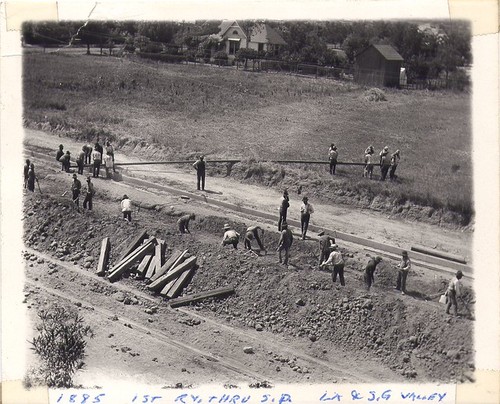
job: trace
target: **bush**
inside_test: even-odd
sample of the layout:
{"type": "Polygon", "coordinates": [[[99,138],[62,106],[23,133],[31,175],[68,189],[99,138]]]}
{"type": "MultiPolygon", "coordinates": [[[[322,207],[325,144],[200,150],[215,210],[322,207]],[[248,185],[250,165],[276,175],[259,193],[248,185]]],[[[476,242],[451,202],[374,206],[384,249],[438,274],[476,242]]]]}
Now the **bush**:
{"type": "Polygon", "coordinates": [[[384,91],[378,88],[371,88],[365,92],[364,96],[367,101],[386,101],[387,99],[384,91]]]}
{"type": "Polygon", "coordinates": [[[55,306],[50,310],[44,311],[40,311],[38,315],[41,321],[37,328],[39,335],[32,340],[32,348],[40,358],[42,363],[41,374],[46,383],[49,387],[60,388],[68,388],[73,386],[72,378],[84,357],[86,345],[85,337],[94,337],[90,327],[84,325],[83,320],[78,313],[72,312],[62,307],[55,306]]]}
{"type": "Polygon", "coordinates": [[[159,44],[154,42],[150,42],[141,47],[140,49],[142,53],[159,53],[163,51],[163,47],[159,44]]]}
{"type": "Polygon", "coordinates": [[[136,48],[133,44],[126,44],[124,47],[124,51],[131,53],[134,53],[136,48]]]}

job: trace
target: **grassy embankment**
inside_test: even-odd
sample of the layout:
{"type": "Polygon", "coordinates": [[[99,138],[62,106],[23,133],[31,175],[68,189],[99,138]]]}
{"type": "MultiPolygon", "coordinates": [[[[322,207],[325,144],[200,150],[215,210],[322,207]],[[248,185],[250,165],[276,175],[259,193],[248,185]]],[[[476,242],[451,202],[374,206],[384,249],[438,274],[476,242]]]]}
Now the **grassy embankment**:
{"type": "MultiPolygon", "coordinates": [[[[403,216],[442,224],[469,225],[472,215],[472,184],[470,96],[465,94],[419,91],[386,90],[387,102],[370,102],[363,97],[365,90],[351,83],[274,74],[261,74],[214,67],[161,64],[97,56],[54,54],[27,54],[24,58],[24,88],[25,126],[56,131],[72,137],[91,138],[99,131],[120,147],[160,145],[156,152],[148,149],[151,158],[192,158],[201,151],[210,158],[242,158],[246,161],[233,167],[232,174],[242,180],[283,187],[303,186],[304,191],[319,198],[387,211],[403,216]],[[338,175],[331,179],[325,166],[281,166],[257,162],[264,159],[326,159],[328,147],[333,141],[339,146],[339,161],[361,161],[366,147],[372,143],[377,153],[387,144],[392,151],[400,148],[402,156],[397,183],[382,183],[361,178],[362,167],[338,167],[338,175]]],[[[375,168],[375,179],[380,171],[375,168]]]]}

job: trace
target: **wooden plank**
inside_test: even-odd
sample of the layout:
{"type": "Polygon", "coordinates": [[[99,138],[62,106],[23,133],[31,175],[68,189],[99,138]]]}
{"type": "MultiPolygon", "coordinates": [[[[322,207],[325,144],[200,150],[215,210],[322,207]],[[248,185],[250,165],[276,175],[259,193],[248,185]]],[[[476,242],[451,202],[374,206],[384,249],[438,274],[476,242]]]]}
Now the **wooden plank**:
{"type": "Polygon", "coordinates": [[[128,269],[136,262],[143,259],[144,256],[154,252],[157,243],[156,239],[152,238],[146,243],[141,246],[131,254],[123,261],[118,265],[113,267],[110,274],[108,276],[108,280],[113,281],[119,279],[122,273],[123,273],[128,269]]]}
{"type": "Polygon", "coordinates": [[[411,249],[413,251],[425,254],[434,256],[440,258],[456,262],[463,264],[467,263],[464,257],[460,257],[455,255],[450,254],[440,251],[434,250],[419,246],[412,246],[411,249]]]}
{"type": "Polygon", "coordinates": [[[172,267],[175,266],[172,264],[176,263],[176,260],[187,253],[187,249],[183,252],[182,252],[178,250],[174,250],[171,256],[164,264],[160,269],[156,271],[155,275],[149,279],[153,282],[165,273],[172,267]]]}
{"type": "Polygon", "coordinates": [[[147,232],[145,231],[144,231],[138,235],[126,248],[122,254],[116,262],[115,266],[117,265],[123,260],[131,253],[139,247],[148,236],[147,232]]]}
{"type": "Polygon", "coordinates": [[[137,270],[138,274],[143,278],[151,261],[153,257],[152,253],[147,255],[145,255],[139,266],[137,270]]]}
{"type": "Polygon", "coordinates": [[[192,268],[188,270],[183,272],[177,279],[170,289],[168,291],[166,294],[166,297],[171,299],[172,298],[179,296],[182,291],[182,290],[186,285],[191,276],[194,272],[195,270],[193,266],[192,268]]]}
{"type": "Polygon", "coordinates": [[[222,297],[231,294],[235,293],[234,287],[224,287],[209,291],[178,298],[174,299],[175,300],[170,301],[170,307],[174,308],[187,305],[191,303],[197,302],[208,298],[215,297],[222,297]]]}
{"type": "Polygon", "coordinates": [[[168,292],[174,284],[175,283],[177,279],[174,279],[167,283],[163,288],[160,293],[160,295],[165,296],[166,296],[168,292]]]}
{"type": "Polygon", "coordinates": [[[150,279],[156,272],[156,271],[160,269],[164,263],[165,244],[163,240],[159,240],[157,245],[156,245],[154,258],[150,264],[145,276],[146,279],[150,279]]]}
{"type": "Polygon", "coordinates": [[[111,246],[110,242],[109,237],[107,237],[102,240],[100,253],[96,274],[99,276],[104,276],[109,262],[109,258],[111,246]]]}
{"type": "Polygon", "coordinates": [[[184,272],[195,266],[197,260],[196,256],[192,256],[185,261],[178,265],[172,268],[165,274],[159,278],[154,282],[147,286],[151,290],[159,290],[165,285],[169,282],[177,278],[184,272]]]}

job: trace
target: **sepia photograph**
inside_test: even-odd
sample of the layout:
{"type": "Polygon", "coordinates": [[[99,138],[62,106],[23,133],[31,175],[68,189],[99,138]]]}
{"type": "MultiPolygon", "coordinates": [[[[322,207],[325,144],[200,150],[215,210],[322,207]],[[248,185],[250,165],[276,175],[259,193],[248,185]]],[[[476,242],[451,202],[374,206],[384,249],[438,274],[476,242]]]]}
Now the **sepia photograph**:
{"type": "MultiPolygon", "coordinates": [[[[23,388],[79,389],[138,384],[179,390],[204,386],[264,388],[287,384],[297,386],[376,383],[474,385],[477,377],[476,280],[475,241],[477,204],[474,196],[473,109],[473,23],[466,19],[323,19],[229,18],[209,19],[85,19],[25,20],[20,27],[23,181],[20,164],[10,185],[21,190],[23,301],[26,335],[18,340],[25,359],[23,388]]],[[[373,395],[374,400],[390,401],[391,396],[373,395]]],[[[325,396],[315,402],[335,400],[325,396]]]]}

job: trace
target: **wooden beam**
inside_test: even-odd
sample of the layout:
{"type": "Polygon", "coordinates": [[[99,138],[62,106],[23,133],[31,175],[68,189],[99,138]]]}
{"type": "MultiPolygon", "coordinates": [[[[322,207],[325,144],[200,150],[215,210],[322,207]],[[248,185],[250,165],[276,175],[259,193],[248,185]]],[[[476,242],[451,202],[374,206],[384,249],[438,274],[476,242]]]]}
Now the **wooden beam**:
{"type": "Polygon", "coordinates": [[[120,278],[121,275],[127,270],[136,262],[143,259],[145,255],[147,255],[154,252],[157,242],[155,238],[152,238],[146,243],[142,245],[132,253],[125,258],[122,262],[112,268],[111,272],[108,276],[109,281],[114,281],[120,278]]]}
{"type": "Polygon", "coordinates": [[[156,245],[155,252],[152,262],[150,264],[145,276],[146,279],[150,279],[155,273],[158,270],[162,267],[164,259],[163,260],[165,249],[165,245],[163,241],[158,241],[158,244],[156,245]]]}
{"type": "Polygon", "coordinates": [[[194,267],[191,267],[189,270],[185,271],[180,275],[166,294],[166,297],[170,299],[179,296],[183,289],[194,272],[194,267]]]}
{"type": "Polygon", "coordinates": [[[160,295],[165,296],[166,296],[168,292],[176,281],[178,279],[174,279],[167,283],[163,288],[160,293],[160,295]]]}
{"type": "Polygon", "coordinates": [[[99,276],[104,276],[107,269],[108,268],[109,258],[111,246],[110,242],[109,237],[107,237],[102,240],[100,253],[96,274],[99,276]]]}
{"type": "Polygon", "coordinates": [[[235,293],[234,287],[224,287],[209,291],[178,298],[174,299],[169,302],[170,307],[174,308],[187,305],[191,303],[197,302],[208,298],[215,297],[222,297],[231,294],[235,293]]]}
{"type": "Polygon", "coordinates": [[[158,291],[165,285],[178,277],[185,271],[195,266],[197,258],[196,256],[192,256],[180,264],[173,267],[165,274],[159,278],[154,282],[147,286],[149,290],[154,290],[158,291]]]}
{"type": "Polygon", "coordinates": [[[183,252],[182,252],[178,250],[174,250],[171,256],[164,264],[160,269],[156,271],[155,275],[149,279],[153,282],[165,273],[171,268],[176,265],[183,261],[176,262],[182,255],[182,257],[187,253],[188,249],[183,252]]]}
{"type": "Polygon", "coordinates": [[[444,259],[463,264],[467,263],[464,257],[461,257],[443,252],[434,250],[419,246],[412,246],[411,249],[413,251],[429,255],[444,259]]]}
{"type": "Polygon", "coordinates": [[[127,256],[139,247],[148,236],[147,232],[143,231],[135,238],[132,241],[126,248],[115,264],[115,266],[119,264],[127,256]]]}
{"type": "Polygon", "coordinates": [[[145,255],[138,268],[137,271],[141,277],[144,277],[148,267],[150,264],[152,260],[153,256],[152,254],[147,254],[149,255],[145,255]]]}

